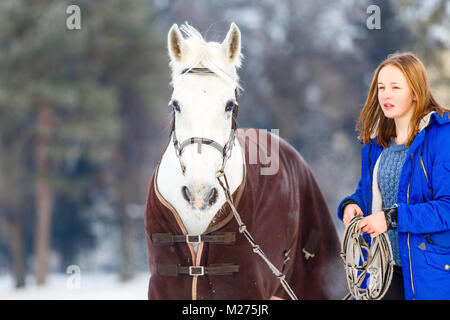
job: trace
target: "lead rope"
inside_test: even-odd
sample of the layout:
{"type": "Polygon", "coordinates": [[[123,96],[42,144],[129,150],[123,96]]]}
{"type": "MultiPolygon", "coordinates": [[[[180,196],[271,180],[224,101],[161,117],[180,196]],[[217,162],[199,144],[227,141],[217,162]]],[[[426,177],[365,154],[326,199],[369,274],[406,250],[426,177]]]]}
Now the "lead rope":
{"type": "Polygon", "coordinates": [[[380,300],[386,293],[391,283],[393,271],[393,256],[391,247],[387,232],[381,234],[373,240],[370,247],[361,235],[361,231],[357,229],[357,225],[362,218],[356,215],[351,221],[345,232],[342,244],[342,250],[341,254],[344,264],[347,282],[350,293],[342,299],[347,300],[352,297],[357,300],[380,300]],[[369,278],[367,281],[366,288],[361,288],[368,274],[369,278]]]}
{"type": "Polygon", "coordinates": [[[289,296],[293,300],[298,300],[295,294],[285,279],[285,275],[276,268],[270,261],[264,253],[248,231],[234,205],[234,203],[226,176],[223,169],[217,172],[216,177],[225,193],[226,199],[231,208],[239,227],[239,232],[245,236],[252,247],[254,253],[258,254],[268,266],[273,273],[279,280],[281,284],[289,296]],[[224,181],[221,180],[222,177],[224,181]]]}

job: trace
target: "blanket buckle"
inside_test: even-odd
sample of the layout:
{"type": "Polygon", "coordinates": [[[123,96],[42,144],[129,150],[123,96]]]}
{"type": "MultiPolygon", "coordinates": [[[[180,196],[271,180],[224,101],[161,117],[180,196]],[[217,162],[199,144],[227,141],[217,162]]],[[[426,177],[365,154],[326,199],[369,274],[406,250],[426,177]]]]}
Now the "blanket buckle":
{"type": "Polygon", "coordinates": [[[189,275],[192,276],[203,276],[205,274],[204,271],[204,267],[202,266],[189,266],[189,275]]]}
{"type": "Polygon", "coordinates": [[[186,234],[186,243],[200,243],[201,241],[201,236],[199,235],[190,235],[186,234]]]}

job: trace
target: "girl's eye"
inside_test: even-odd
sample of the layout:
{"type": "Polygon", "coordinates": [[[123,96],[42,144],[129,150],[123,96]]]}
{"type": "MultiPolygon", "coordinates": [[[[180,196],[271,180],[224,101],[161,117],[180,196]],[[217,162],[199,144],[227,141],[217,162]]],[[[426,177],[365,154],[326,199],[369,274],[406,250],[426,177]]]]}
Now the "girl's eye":
{"type": "Polygon", "coordinates": [[[228,101],[226,105],[225,110],[226,111],[228,112],[233,110],[235,105],[236,104],[232,101],[228,101]]]}
{"type": "Polygon", "coordinates": [[[176,111],[180,112],[180,107],[177,101],[178,100],[173,100],[171,104],[172,108],[176,111]]]}

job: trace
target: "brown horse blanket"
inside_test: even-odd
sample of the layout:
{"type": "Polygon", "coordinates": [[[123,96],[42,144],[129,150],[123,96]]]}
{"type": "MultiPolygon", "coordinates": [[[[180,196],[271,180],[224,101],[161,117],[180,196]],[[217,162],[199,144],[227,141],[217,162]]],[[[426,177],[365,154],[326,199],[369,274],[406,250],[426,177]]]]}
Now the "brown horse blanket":
{"type": "MultiPolygon", "coordinates": [[[[246,132],[253,129],[237,129],[237,136],[241,145],[245,151],[245,174],[242,184],[233,194],[236,207],[249,231],[272,263],[286,274],[286,279],[299,299],[330,299],[342,298],[345,294],[345,282],[344,271],[340,257],[340,243],[329,212],[321,192],[310,169],[298,152],[283,140],[275,136],[279,144],[279,168],[274,175],[261,175],[261,163],[267,164],[268,158],[253,164],[249,162],[249,150],[265,148],[264,152],[257,154],[269,156],[271,140],[262,141],[250,135],[246,137],[246,132]]],[[[243,235],[239,233],[237,224],[227,202],[203,235],[217,235],[224,231],[236,238],[227,244],[201,241],[196,254],[191,244],[169,241],[165,246],[155,240],[155,234],[168,233],[175,235],[186,235],[186,231],[176,211],[158,192],[155,181],[159,162],[150,185],[147,201],[145,220],[148,250],[148,259],[151,276],[149,282],[148,299],[268,299],[272,297],[289,298],[279,281],[260,257],[253,252],[250,245],[243,235]],[[200,275],[186,275],[189,266],[202,266],[214,269],[217,264],[222,272],[200,275]]],[[[192,273],[199,273],[199,268],[192,273]]]]}

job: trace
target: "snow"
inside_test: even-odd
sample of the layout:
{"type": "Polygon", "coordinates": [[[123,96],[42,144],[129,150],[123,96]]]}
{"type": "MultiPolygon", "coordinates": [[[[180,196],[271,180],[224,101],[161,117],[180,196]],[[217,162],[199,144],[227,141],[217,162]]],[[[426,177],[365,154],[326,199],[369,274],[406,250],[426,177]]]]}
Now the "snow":
{"type": "Polygon", "coordinates": [[[47,283],[43,286],[37,286],[33,277],[27,277],[26,288],[15,289],[13,278],[9,275],[0,277],[0,300],[147,300],[147,295],[148,283],[150,275],[148,273],[144,274],[139,274],[134,278],[126,282],[121,282],[118,275],[113,273],[101,273],[83,274],[73,282],[73,275],[61,273],[59,274],[50,274],[47,278],[47,283]]]}

